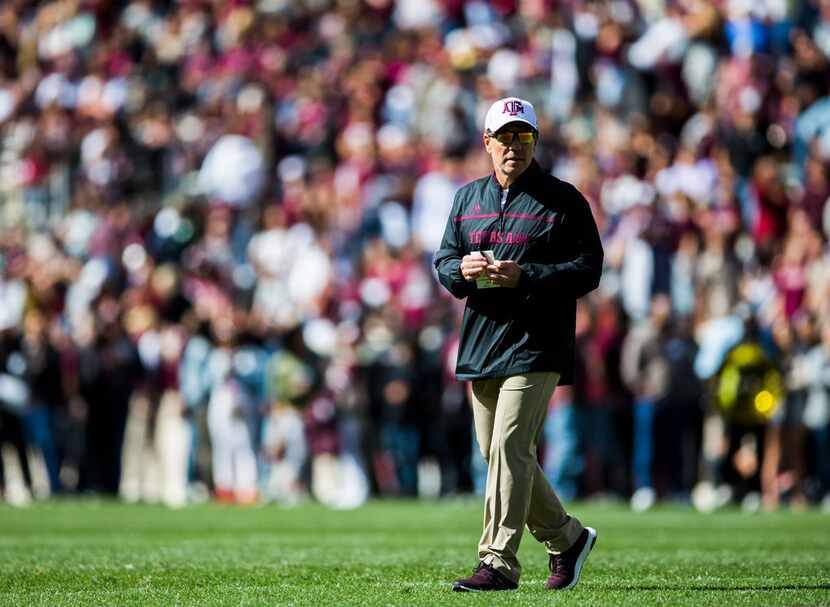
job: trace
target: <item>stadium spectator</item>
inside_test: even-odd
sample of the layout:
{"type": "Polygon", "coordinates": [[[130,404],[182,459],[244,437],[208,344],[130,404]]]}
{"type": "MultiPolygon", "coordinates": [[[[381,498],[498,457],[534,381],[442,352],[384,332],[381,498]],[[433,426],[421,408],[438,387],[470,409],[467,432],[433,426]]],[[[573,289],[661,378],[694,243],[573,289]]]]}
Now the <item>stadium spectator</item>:
{"type": "Polygon", "coordinates": [[[217,315],[210,326],[215,344],[207,363],[211,386],[207,407],[207,423],[211,443],[213,480],[217,499],[224,502],[253,503],[258,496],[255,444],[256,439],[249,426],[248,419],[256,404],[243,382],[245,360],[240,354],[240,328],[236,326],[227,310],[225,316],[217,315]]]}
{"type": "Polygon", "coordinates": [[[698,348],[693,336],[690,319],[679,318],[674,320],[668,329],[668,335],[665,344],[665,355],[668,366],[668,383],[665,396],[656,406],[654,424],[655,439],[654,446],[654,479],[656,492],[675,500],[687,501],[697,481],[703,414],[705,404],[703,383],[693,370],[698,348]]]}
{"type": "MultiPolygon", "coordinates": [[[[717,375],[715,401],[724,420],[723,450],[720,455],[719,477],[729,485],[733,498],[747,509],[754,510],[762,503],[772,505],[777,504],[777,443],[770,429],[769,421],[777,409],[783,406],[783,384],[782,373],[762,344],[761,329],[750,316],[745,322],[744,334],[741,340],[727,352],[722,366],[717,375]]],[[[778,344],[781,348],[783,337],[779,337],[778,344]]]]}
{"type": "Polygon", "coordinates": [[[57,433],[62,427],[64,400],[59,355],[48,338],[47,318],[37,309],[31,309],[25,316],[19,354],[25,371],[25,380],[28,387],[29,405],[24,412],[23,419],[29,444],[39,451],[44,460],[48,476],[50,492],[54,494],[61,492],[60,468],[61,460],[57,433]]]}
{"type": "Polygon", "coordinates": [[[804,411],[804,423],[810,435],[815,455],[816,477],[816,498],[820,499],[824,510],[830,509],[830,448],[828,448],[828,432],[830,432],[830,403],[828,403],[828,364],[830,360],[830,330],[825,323],[821,328],[821,341],[807,353],[798,372],[798,379],[803,379],[807,392],[807,399],[804,411]]]}
{"type": "Polygon", "coordinates": [[[632,474],[634,491],[631,501],[634,510],[648,510],[656,500],[653,470],[655,458],[654,448],[655,436],[655,416],[657,408],[668,395],[670,376],[669,358],[667,352],[669,335],[670,301],[666,295],[658,294],[652,299],[650,315],[633,327],[623,342],[620,364],[622,376],[633,396],[633,435],[632,474]]]}

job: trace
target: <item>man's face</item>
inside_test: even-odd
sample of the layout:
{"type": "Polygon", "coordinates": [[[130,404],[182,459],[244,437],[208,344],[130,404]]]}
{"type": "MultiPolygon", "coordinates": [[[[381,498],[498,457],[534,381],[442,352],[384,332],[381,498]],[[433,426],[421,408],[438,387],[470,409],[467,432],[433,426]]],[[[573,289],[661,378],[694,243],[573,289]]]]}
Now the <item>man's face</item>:
{"type": "Polygon", "coordinates": [[[535,149],[536,141],[535,131],[528,124],[521,122],[514,122],[506,125],[494,134],[484,133],[484,142],[485,148],[490,156],[496,173],[511,180],[515,180],[531,163],[535,149]],[[524,143],[519,139],[525,139],[524,143]]]}

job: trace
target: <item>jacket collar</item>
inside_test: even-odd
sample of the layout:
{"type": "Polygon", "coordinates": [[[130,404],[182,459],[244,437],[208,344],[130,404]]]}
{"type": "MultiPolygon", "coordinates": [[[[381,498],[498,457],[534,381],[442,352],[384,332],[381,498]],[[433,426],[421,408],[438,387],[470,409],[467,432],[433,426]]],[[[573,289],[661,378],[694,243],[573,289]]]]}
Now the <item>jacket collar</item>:
{"type": "MultiPolygon", "coordinates": [[[[511,198],[518,192],[526,191],[535,178],[541,174],[542,170],[539,164],[534,158],[526,169],[509,188],[511,198]]],[[[501,194],[502,188],[495,175],[495,172],[491,173],[489,186],[496,189],[501,194]]]]}

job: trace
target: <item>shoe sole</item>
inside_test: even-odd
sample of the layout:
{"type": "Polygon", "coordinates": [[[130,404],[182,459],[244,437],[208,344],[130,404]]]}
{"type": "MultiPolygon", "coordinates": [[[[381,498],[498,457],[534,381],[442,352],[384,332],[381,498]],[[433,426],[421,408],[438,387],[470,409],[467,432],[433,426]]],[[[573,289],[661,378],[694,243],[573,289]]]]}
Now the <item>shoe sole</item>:
{"type": "MultiPolygon", "coordinates": [[[[463,585],[464,584],[454,583],[452,590],[455,592],[484,592],[483,590],[463,585]]],[[[506,588],[502,589],[499,589],[498,592],[512,592],[517,590],[517,588],[506,588]]]]}
{"type": "Polygon", "coordinates": [[[595,529],[590,527],[585,527],[589,534],[589,537],[584,546],[577,559],[575,567],[573,580],[566,586],[561,589],[566,590],[573,588],[578,582],[583,566],[595,544],[597,539],[597,533],[595,529]]]}

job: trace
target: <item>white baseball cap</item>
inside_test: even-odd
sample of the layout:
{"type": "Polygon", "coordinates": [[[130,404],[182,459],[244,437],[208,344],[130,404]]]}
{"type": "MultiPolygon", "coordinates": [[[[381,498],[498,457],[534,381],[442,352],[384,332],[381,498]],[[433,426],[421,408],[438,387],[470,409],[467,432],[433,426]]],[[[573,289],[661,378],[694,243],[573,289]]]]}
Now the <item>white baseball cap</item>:
{"type": "Polygon", "coordinates": [[[512,122],[523,122],[531,126],[534,130],[538,131],[538,127],[535,109],[529,101],[514,97],[507,97],[499,100],[492,104],[487,113],[485,119],[485,130],[494,133],[506,125],[512,122]]]}

